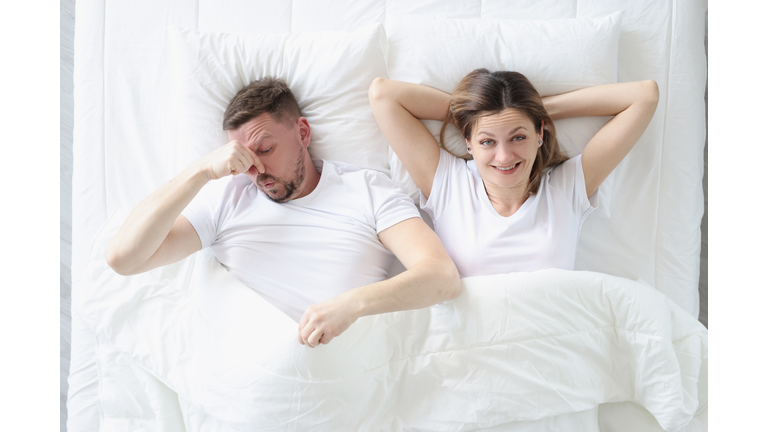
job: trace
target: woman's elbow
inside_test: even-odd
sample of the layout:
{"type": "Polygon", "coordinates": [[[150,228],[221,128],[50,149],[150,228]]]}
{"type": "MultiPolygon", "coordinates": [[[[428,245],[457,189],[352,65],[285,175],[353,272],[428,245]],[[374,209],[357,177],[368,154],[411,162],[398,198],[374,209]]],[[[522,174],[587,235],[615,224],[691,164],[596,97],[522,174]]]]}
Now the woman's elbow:
{"type": "Polygon", "coordinates": [[[654,110],[657,105],[659,100],[659,90],[658,85],[655,80],[650,79],[648,80],[642,81],[644,98],[647,102],[654,106],[654,110]]]}
{"type": "Polygon", "coordinates": [[[384,100],[387,95],[386,89],[388,80],[381,77],[376,77],[373,81],[369,87],[368,96],[371,103],[384,100]]]}

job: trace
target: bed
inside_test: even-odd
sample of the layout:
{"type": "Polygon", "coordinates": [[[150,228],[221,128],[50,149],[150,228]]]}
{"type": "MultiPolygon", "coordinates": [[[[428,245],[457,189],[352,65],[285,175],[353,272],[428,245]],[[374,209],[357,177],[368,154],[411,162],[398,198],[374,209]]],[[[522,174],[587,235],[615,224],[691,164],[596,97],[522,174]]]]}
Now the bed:
{"type": "MultiPolygon", "coordinates": [[[[519,2],[491,1],[381,1],[292,2],[179,0],[114,2],[80,0],[77,4],[75,51],[71,363],[68,381],[68,430],[565,430],[707,430],[707,331],[698,321],[699,227],[704,209],[702,191],[706,66],[703,47],[705,2],[680,0],[617,2],[594,0],[519,2]],[[377,76],[422,83],[450,91],[462,75],[480,65],[492,69],[513,68],[527,74],[543,95],[599,84],[654,78],[659,85],[660,99],[655,117],[639,143],[600,189],[600,207],[583,225],[574,273],[551,271],[464,279],[464,293],[454,301],[421,310],[366,317],[324,350],[304,351],[294,340],[296,324],[227,274],[207,252],[147,274],[125,278],[112,273],[102,260],[104,244],[133,206],[192,161],[224,142],[218,112],[238,87],[263,74],[281,75],[289,82],[313,128],[312,154],[385,172],[413,197],[413,185],[376,127],[367,104],[367,86],[377,76]],[[255,344],[241,343],[267,324],[272,330],[255,344]]],[[[558,121],[558,135],[569,154],[576,154],[606,118],[558,121]]]]}

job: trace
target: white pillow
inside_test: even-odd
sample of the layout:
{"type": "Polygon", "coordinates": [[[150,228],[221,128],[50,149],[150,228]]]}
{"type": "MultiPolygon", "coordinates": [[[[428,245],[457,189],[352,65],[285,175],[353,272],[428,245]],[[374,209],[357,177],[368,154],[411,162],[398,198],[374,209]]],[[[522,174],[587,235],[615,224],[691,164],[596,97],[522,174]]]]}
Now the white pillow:
{"type": "MultiPolygon", "coordinates": [[[[388,44],[388,70],[391,79],[427,85],[451,93],[462,78],[477,68],[518,71],[529,79],[542,96],[557,94],[590,86],[617,82],[617,61],[621,16],[619,12],[599,19],[562,19],[541,21],[529,20],[449,19],[427,17],[419,15],[388,15],[386,25],[388,44]]],[[[579,154],[589,140],[608,119],[601,117],[559,120],[555,122],[558,139],[570,157],[579,154]]],[[[418,203],[418,189],[391,148],[389,154],[390,174],[394,181],[418,203]]],[[[466,143],[452,125],[446,132],[446,146],[455,154],[466,155],[466,143]]],[[[599,214],[607,215],[608,195],[613,179],[612,175],[601,185],[599,214]]],[[[437,139],[441,124],[437,121],[423,121],[437,139]]]]}
{"type": "Polygon", "coordinates": [[[368,99],[368,88],[375,77],[387,77],[385,52],[386,40],[383,27],[378,23],[364,26],[352,32],[338,31],[257,35],[241,35],[199,32],[172,27],[168,28],[174,73],[174,95],[177,105],[178,142],[176,158],[183,167],[229,141],[222,128],[223,114],[230,100],[242,87],[259,78],[269,75],[284,78],[297,99],[303,115],[309,122],[312,135],[309,150],[313,158],[335,160],[388,173],[387,144],[373,116],[368,99]]]}

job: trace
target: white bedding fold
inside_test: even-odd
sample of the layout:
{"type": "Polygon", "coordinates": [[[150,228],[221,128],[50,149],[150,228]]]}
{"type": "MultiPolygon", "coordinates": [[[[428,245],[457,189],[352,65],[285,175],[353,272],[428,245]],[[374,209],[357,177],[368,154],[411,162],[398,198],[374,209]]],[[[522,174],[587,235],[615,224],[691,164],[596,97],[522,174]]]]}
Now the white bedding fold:
{"type": "MultiPolygon", "coordinates": [[[[648,409],[665,430],[676,430],[686,424],[706,401],[707,331],[699,322],[662,294],[638,282],[597,273],[554,270],[463,279],[463,293],[454,300],[425,309],[363,317],[329,345],[311,349],[297,342],[297,324],[229,274],[207,250],[177,264],[132,277],[117,276],[103,261],[103,243],[109,232],[96,244],[89,267],[90,289],[81,314],[99,338],[179,394],[187,430],[201,430],[207,424],[225,425],[232,430],[471,430],[516,421],[528,421],[590,409],[603,402],[634,401],[648,409]]],[[[170,406],[178,406],[179,400],[171,397],[170,406]]],[[[152,404],[164,403],[156,397],[152,404]]]]}

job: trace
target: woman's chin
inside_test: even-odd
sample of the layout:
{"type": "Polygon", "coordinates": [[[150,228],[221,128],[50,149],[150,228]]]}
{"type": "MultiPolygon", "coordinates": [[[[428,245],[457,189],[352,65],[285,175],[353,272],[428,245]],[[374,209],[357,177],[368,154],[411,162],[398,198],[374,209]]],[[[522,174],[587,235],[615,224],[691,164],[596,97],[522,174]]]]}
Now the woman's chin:
{"type": "Polygon", "coordinates": [[[484,183],[490,183],[495,186],[506,189],[509,188],[518,188],[523,187],[527,188],[527,181],[528,175],[523,175],[526,173],[519,172],[511,174],[499,173],[499,170],[491,168],[489,172],[481,173],[484,183]]]}

